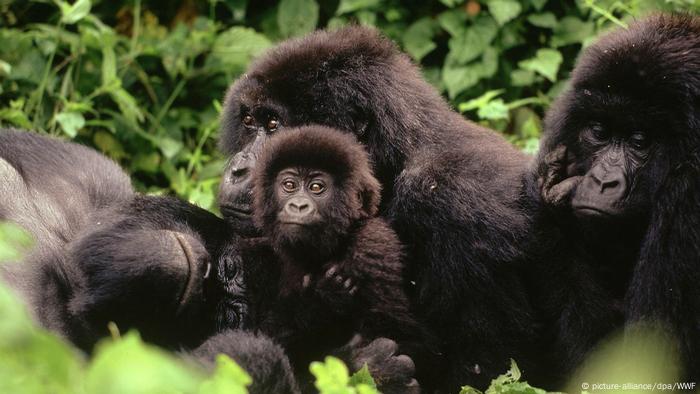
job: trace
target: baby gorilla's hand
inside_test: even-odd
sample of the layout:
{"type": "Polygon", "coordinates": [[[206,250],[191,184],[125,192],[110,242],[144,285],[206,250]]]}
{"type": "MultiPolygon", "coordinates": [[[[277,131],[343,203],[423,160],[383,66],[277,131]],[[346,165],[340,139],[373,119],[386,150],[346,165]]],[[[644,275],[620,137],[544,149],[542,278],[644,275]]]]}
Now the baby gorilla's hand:
{"type": "Polygon", "coordinates": [[[358,291],[358,286],[355,279],[348,270],[344,269],[341,264],[331,264],[324,274],[317,281],[315,289],[320,298],[328,305],[332,306],[335,310],[339,310],[343,312],[351,309],[355,300],[355,296],[358,291]]]}

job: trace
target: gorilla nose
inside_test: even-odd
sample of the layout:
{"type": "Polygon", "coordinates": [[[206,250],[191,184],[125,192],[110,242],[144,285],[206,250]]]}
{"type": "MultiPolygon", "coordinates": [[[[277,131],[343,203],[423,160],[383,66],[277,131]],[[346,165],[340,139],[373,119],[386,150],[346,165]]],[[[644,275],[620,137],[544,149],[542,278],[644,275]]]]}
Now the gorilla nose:
{"type": "Polygon", "coordinates": [[[616,172],[610,172],[603,170],[592,171],[590,179],[594,184],[599,193],[605,195],[615,195],[624,193],[626,188],[624,176],[623,174],[616,172]]]}
{"type": "Polygon", "coordinates": [[[312,206],[308,200],[304,198],[294,198],[287,202],[286,209],[287,213],[296,216],[305,216],[312,213],[312,206]]]}

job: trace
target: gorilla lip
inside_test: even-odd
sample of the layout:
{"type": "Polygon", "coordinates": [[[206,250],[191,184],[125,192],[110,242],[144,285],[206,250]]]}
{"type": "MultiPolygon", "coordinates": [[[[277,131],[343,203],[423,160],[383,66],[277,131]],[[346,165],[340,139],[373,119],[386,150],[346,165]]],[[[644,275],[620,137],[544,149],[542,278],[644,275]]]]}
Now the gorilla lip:
{"type": "Polygon", "coordinates": [[[252,208],[248,205],[237,205],[228,204],[220,206],[220,210],[230,216],[231,215],[246,218],[250,217],[252,214],[252,208]]]}

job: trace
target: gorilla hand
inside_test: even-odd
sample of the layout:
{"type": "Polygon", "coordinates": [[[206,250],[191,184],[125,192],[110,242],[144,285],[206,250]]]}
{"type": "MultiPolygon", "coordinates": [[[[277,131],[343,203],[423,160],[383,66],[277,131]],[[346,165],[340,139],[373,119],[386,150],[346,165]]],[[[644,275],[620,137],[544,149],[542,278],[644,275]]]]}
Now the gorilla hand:
{"type": "Polygon", "coordinates": [[[566,146],[562,144],[546,155],[545,159],[545,163],[547,167],[545,175],[538,179],[542,201],[553,208],[563,208],[568,205],[575,189],[582,182],[583,176],[568,176],[571,174],[573,161],[566,146]]]}
{"type": "Polygon", "coordinates": [[[332,264],[322,277],[318,281],[316,285],[316,292],[327,305],[331,305],[336,309],[341,309],[345,312],[352,308],[355,303],[355,296],[358,290],[357,282],[353,276],[344,270],[342,266],[338,264],[332,264]]]}
{"type": "Polygon", "coordinates": [[[387,394],[400,393],[416,394],[421,392],[420,386],[415,378],[415,364],[408,355],[398,354],[398,344],[389,338],[377,338],[370,343],[363,345],[363,338],[359,335],[355,335],[350,342],[339,351],[346,354],[345,360],[349,360],[349,368],[353,371],[357,371],[367,365],[380,391],[387,394]]]}

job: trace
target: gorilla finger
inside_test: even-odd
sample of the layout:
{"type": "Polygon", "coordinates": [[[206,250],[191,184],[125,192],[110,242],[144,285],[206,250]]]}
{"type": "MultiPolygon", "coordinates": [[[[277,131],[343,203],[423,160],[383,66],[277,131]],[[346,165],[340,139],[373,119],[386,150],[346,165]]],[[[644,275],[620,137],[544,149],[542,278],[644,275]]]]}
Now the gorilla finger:
{"type": "Polygon", "coordinates": [[[390,357],[394,355],[398,350],[398,344],[394,341],[388,338],[381,337],[371,342],[366,348],[374,354],[379,355],[386,357],[390,357]]]}
{"type": "Polygon", "coordinates": [[[401,373],[408,376],[412,376],[415,372],[415,364],[411,357],[402,354],[397,356],[393,358],[397,370],[401,373]]]}
{"type": "Polygon", "coordinates": [[[330,278],[334,276],[336,273],[338,269],[338,267],[337,265],[333,265],[326,271],[325,276],[326,278],[330,278]]]}
{"type": "Polygon", "coordinates": [[[358,291],[358,287],[356,285],[354,286],[349,290],[349,294],[351,295],[355,295],[357,292],[358,291]]]}
{"type": "Polygon", "coordinates": [[[353,280],[350,278],[349,278],[344,281],[343,285],[345,289],[350,290],[353,286],[353,280]]]}
{"type": "Polygon", "coordinates": [[[557,147],[545,156],[545,163],[549,166],[561,166],[564,161],[565,163],[567,156],[567,147],[562,144],[557,147]]]}
{"type": "Polygon", "coordinates": [[[582,177],[580,176],[565,179],[565,180],[560,183],[552,187],[547,193],[546,199],[548,203],[555,206],[559,206],[567,203],[573,192],[581,181],[582,177]]]}
{"type": "Polygon", "coordinates": [[[305,289],[309,288],[309,287],[311,283],[311,274],[306,274],[308,275],[304,275],[302,282],[302,287],[305,289]]]}

